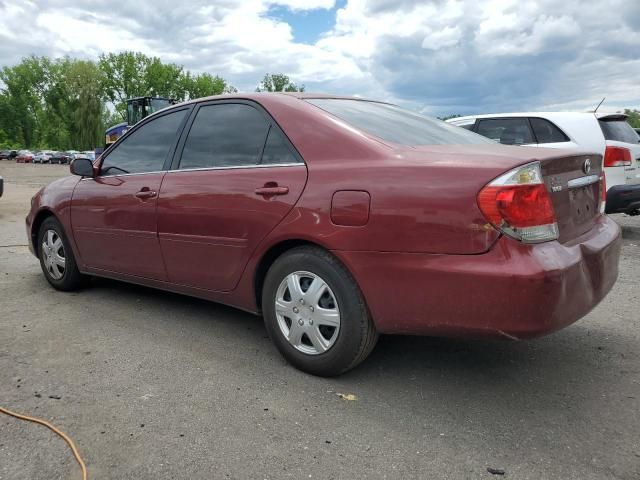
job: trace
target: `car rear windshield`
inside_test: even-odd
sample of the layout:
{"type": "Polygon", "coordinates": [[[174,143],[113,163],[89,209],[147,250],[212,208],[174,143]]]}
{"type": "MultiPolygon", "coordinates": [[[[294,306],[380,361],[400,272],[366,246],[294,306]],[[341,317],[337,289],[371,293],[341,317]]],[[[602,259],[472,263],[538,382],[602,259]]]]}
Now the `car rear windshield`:
{"type": "Polygon", "coordinates": [[[599,122],[604,135],[605,139],[615,141],[630,143],[638,143],[638,136],[630,125],[624,120],[601,120],[599,122]]]}
{"type": "Polygon", "coordinates": [[[462,128],[403,109],[397,106],[369,101],[345,99],[307,99],[307,101],[357,128],[388,142],[412,146],[440,144],[490,144],[495,142],[462,128]]]}

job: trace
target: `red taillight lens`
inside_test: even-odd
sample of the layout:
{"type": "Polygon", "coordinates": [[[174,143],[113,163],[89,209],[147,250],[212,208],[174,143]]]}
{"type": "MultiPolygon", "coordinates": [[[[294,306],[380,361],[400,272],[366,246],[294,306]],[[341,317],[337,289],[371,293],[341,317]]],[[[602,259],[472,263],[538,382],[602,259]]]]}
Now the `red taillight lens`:
{"type": "Polygon", "coordinates": [[[536,162],[506,173],[483,188],[478,195],[478,204],[480,209],[490,223],[507,235],[518,240],[528,243],[533,243],[551,240],[558,238],[558,230],[554,209],[548,192],[542,180],[539,164],[536,162]]]}
{"type": "Polygon", "coordinates": [[[605,168],[606,167],[631,166],[632,162],[631,156],[631,152],[628,148],[613,146],[607,146],[605,151],[604,164],[605,168]]]}

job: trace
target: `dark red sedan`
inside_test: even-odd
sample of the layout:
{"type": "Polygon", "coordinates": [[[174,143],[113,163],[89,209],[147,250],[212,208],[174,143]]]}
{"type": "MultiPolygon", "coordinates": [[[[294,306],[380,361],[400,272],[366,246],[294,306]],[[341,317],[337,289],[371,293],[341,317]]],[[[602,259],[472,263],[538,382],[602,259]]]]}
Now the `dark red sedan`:
{"type": "Polygon", "coordinates": [[[20,150],[15,158],[16,159],[16,163],[33,163],[33,157],[34,157],[33,153],[27,150],[20,150]]]}
{"type": "Polygon", "coordinates": [[[93,163],[81,158],[71,164],[72,176],[54,182],[36,194],[26,221],[32,252],[39,257],[46,278],[55,288],[72,291],[94,274],[221,302],[264,316],[267,331],[282,354],[298,368],[319,375],[335,375],[350,369],[366,358],[381,333],[491,336],[518,339],[546,334],[575,322],[602,300],[617,279],[621,235],[616,223],[600,213],[603,192],[602,159],[599,155],[499,145],[470,132],[382,102],[304,94],[252,94],[205,98],[169,107],[140,122],[93,163]]]}

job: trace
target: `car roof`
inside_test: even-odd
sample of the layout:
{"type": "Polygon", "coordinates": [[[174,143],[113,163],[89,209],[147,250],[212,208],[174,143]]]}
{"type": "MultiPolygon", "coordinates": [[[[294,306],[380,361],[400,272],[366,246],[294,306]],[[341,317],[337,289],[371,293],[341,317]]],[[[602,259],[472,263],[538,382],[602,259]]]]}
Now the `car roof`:
{"type": "Polygon", "coordinates": [[[280,101],[285,102],[292,97],[303,100],[308,99],[339,99],[364,101],[378,103],[388,103],[386,102],[360,97],[308,92],[250,92],[248,93],[242,93],[224,94],[198,98],[190,100],[166,107],[168,109],[186,105],[214,100],[231,100],[235,99],[242,100],[253,100],[259,102],[267,97],[271,101],[280,101]]]}
{"type": "Polygon", "coordinates": [[[608,120],[625,120],[628,116],[622,113],[603,113],[583,112],[539,111],[537,112],[534,111],[530,112],[516,112],[489,114],[474,115],[451,118],[446,121],[450,123],[455,123],[474,120],[475,119],[495,118],[514,117],[538,117],[551,119],[558,118],[578,117],[585,116],[591,116],[595,115],[597,119],[608,120]]]}

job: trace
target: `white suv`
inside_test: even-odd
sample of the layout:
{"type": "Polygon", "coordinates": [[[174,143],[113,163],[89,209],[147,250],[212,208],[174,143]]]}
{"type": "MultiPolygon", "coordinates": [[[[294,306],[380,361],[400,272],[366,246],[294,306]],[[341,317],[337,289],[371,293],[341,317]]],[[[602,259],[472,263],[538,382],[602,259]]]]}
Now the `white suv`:
{"type": "Polygon", "coordinates": [[[601,154],[603,158],[607,189],[606,200],[606,213],[625,213],[636,216],[640,211],[640,138],[627,122],[625,114],[602,114],[567,112],[526,112],[522,113],[494,114],[451,118],[447,122],[470,130],[504,144],[569,149],[573,149],[601,154]]]}

